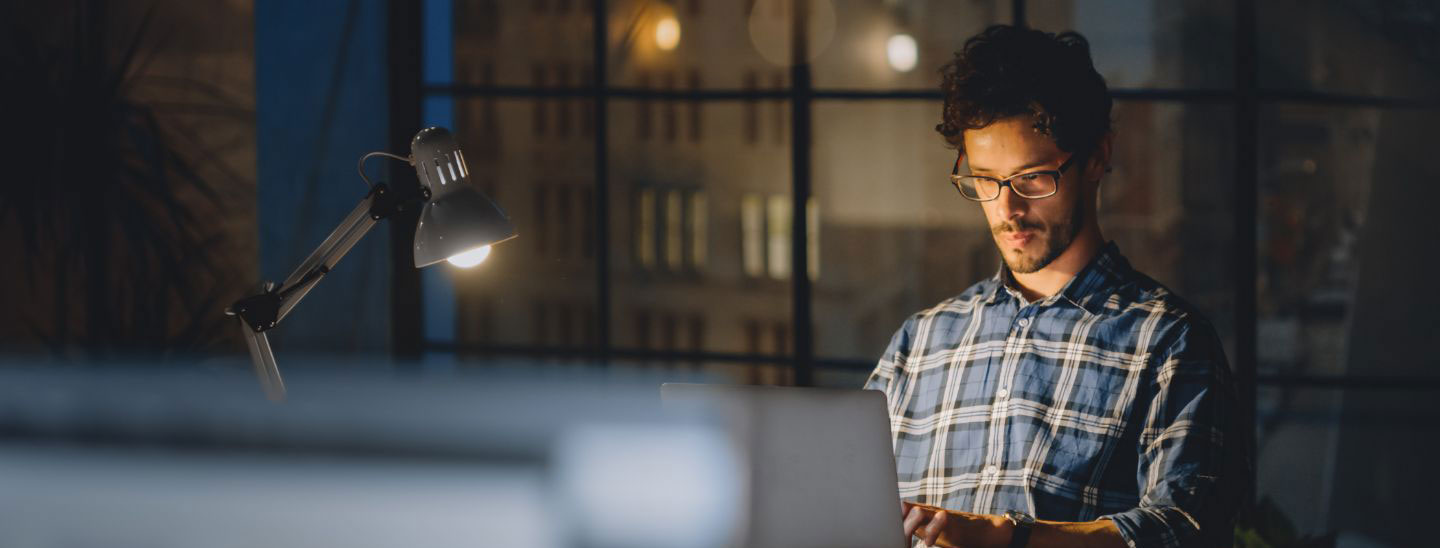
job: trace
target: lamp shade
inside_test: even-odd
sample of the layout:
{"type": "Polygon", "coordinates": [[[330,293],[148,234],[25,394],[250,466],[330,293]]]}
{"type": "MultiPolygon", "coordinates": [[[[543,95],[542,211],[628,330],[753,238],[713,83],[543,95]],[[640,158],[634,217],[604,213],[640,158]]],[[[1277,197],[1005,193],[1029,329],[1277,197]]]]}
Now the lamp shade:
{"type": "Polygon", "coordinates": [[[471,185],[468,168],[463,155],[450,132],[444,128],[432,127],[420,131],[411,142],[412,156],[420,183],[430,190],[431,196],[421,212],[414,239],[414,261],[418,269],[482,247],[502,242],[517,236],[507,214],[495,203],[471,185]]]}

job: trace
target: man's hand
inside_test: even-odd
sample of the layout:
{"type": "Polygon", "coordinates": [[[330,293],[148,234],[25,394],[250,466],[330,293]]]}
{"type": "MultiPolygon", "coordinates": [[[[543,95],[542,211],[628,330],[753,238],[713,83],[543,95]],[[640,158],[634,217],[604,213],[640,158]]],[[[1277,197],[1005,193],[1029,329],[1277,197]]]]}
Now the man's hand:
{"type": "Polygon", "coordinates": [[[1005,517],[951,511],[933,506],[902,502],[903,524],[907,540],[912,536],[918,537],[928,546],[936,546],[962,548],[978,548],[1005,547],[1009,542],[1012,526],[1005,517]]]}

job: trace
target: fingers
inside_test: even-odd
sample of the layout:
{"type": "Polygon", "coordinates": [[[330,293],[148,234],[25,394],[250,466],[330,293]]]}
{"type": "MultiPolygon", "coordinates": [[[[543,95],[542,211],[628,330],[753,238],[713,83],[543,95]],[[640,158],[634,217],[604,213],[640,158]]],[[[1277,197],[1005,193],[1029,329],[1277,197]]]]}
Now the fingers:
{"type": "Polygon", "coordinates": [[[934,512],[929,523],[918,531],[919,535],[927,546],[933,546],[937,544],[938,540],[942,533],[948,520],[946,512],[934,512]]]}
{"type": "Polygon", "coordinates": [[[905,517],[903,522],[905,537],[908,540],[911,536],[915,535],[917,531],[926,522],[926,511],[920,508],[915,507],[911,507],[905,517]]]}

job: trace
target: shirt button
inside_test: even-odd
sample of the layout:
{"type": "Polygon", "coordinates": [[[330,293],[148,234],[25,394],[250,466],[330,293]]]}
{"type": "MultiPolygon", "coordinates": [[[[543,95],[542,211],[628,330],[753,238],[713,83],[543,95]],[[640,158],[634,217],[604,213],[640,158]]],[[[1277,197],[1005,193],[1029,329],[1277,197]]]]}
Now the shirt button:
{"type": "Polygon", "coordinates": [[[1008,397],[1009,391],[1005,388],[999,388],[996,393],[997,399],[1004,399],[1008,397]]]}
{"type": "Polygon", "coordinates": [[[1030,319],[1028,318],[1022,318],[1018,321],[1018,325],[1023,328],[1028,326],[1030,323],[1030,319]]]}
{"type": "Polygon", "coordinates": [[[984,474],[987,476],[996,476],[998,473],[998,468],[994,465],[989,465],[984,470],[984,474]]]}

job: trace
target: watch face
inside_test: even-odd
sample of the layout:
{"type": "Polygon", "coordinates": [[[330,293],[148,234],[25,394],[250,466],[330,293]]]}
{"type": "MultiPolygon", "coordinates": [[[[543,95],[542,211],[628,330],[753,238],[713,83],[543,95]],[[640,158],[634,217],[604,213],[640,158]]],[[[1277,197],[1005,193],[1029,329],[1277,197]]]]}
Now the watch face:
{"type": "Polygon", "coordinates": [[[1018,525],[1027,525],[1025,526],[1033,525],[1035,521],[1033,517],[1023,512],[1013,510],[1009,510],[1005,514],[1007,518],[1011,520],[1013,524],[1018,525]]]}

